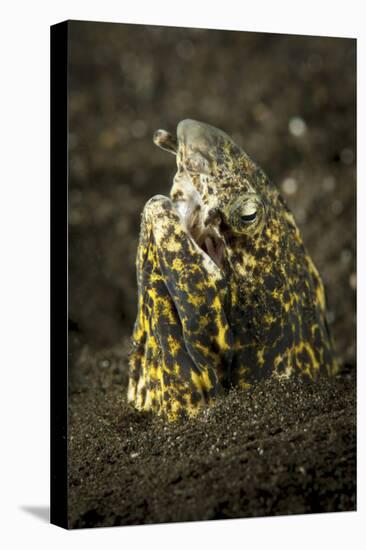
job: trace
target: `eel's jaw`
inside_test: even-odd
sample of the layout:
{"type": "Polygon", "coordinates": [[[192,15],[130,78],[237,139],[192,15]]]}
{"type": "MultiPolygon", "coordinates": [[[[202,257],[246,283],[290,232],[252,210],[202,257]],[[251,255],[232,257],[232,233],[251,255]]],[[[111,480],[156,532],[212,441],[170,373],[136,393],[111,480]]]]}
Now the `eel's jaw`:
{"type": "Polygon", "coordinates": [[[202,251],[210,257],[221,270],[223,269],[225,252],[225,242],[219,230],[220,217],[213,213],[217,212],[217,208],[212,206],[208,198],[206,187],[206,181],[202,178],[192,178],[188,171],[184,169],[179,169],[175,177],[172,189],[170,194],[173,202],[182,219],[183,224],[194,242],[200,247],[202,251]]]}
{"type": "MultiPolygon", "coordinates": [[[[231,140],[228,136],[221,131],[206,124],[187,119],[180,122],[177,128],[177,137],[166,131],[160,129],[155,132],[153,140],[157,146],[176,155],[178,169],[174,179],[170,195],[187,231],[193,240],[214,262],[222,270],[224,265],[225,249],[225,241],[219,230],[220,218],[211,214],[217,211],[217,200],[216,193],[210,195],[208,191],[208,158],[201,154],[200,149],[207,149],[214,147],[218,136],[231,140]]],[[[214,190],[218,186],[213,186],[214,190]]]]}
{"type": "Polygon", "coordinates": [[[202,250],[213,260],[218,267],[222,270],[224,269],[225,261],[225,244],[221,236],[217,233],[211,230],[211,231],[202,236],[199,245],[202,250]]]}

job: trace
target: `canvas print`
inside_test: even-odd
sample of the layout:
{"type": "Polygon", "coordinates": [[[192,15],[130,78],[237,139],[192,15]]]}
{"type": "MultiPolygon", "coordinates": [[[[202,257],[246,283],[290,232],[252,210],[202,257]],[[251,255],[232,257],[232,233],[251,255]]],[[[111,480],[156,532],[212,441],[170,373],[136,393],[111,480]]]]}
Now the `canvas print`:
{"type": "MultiPolygon", "coordinates": [[[[65,462],[63,471],[54,466],[61,503],[65,527],[76,528],[347,511],[356,510],[356,78],[356,43],[355,39],[72,21],[64,23],[65,99],[67,114],[67,221],[68,271],[67,275],[68,349],[65,403],[59,398],[67,435],[57,459],[65,462]]],[[[52,424],[57,438],[57,418],[52,424]]]]}

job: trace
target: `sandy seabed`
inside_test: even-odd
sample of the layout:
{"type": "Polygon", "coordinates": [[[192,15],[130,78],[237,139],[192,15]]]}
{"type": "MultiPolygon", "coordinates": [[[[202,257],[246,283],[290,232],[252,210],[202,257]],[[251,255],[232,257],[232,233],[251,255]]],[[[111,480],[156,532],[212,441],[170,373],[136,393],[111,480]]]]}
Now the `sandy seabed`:
{"type": "Polygon", "coordinates": [[[355,384],[354,375],[345,371],[334,380],[322,379],[315,384],[299,379],[262,381],[251,390],[232,390],[192,420],[170,424],[150,415],[136,412],[126,403],[124,387],[124,365],[112,359],[93,359],[85,357],[79,369],[78,390],[70,394],[69,479],[69,525],[74,528],[277,515],[343,511],[356,509],[356,437],[355,384]]]}

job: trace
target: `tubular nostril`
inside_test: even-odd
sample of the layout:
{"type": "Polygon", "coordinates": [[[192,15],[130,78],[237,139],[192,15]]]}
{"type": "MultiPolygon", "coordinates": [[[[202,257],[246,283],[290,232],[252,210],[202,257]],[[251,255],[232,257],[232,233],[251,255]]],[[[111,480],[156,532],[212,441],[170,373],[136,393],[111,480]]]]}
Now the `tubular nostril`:
{"type": "Polygon", "coordinates": [[[176,155],[178,146],[176,137],[164,130],[159,129],[155,131],[153,137],[153,141],[157,146],[176,155]]]}
{"type": "Polygon", "coordinates": [[[164,130],[159,129],[155,131],[153,136],[153,140],[156,145],[160,146],[161,142],[162,144],[166,138],[166,137],[168,134],[169,133],[164,130]]]}

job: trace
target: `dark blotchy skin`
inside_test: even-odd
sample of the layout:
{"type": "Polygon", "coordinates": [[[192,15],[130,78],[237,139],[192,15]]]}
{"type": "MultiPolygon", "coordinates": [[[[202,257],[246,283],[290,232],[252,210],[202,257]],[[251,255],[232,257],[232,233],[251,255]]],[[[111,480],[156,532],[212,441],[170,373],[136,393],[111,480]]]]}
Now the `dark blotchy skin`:
{"type": "Polygon", "coordinates": [[[140,240],[137,256],[138,310],[132,341],[128,398],[139,410],[152,410],[173,420],[182,415],[194,415],[202,404],[207,403],[227,387],[234,384],[246,388],[262,377],[288,377],[296,371],[314,381],[320,373],[334,374],[337,370],[325,316],[325,297],[321,279],[303,244],[294,219],[279,192],[257,165],[223,132],[206,124],[191,120],[184,120],[178,125],[176,138],[161,129],[155,133],[154,140],[157,145],[177,155],[177,171],[169,198],[158,195],[149,200],[143,211],[140,240]]]}

